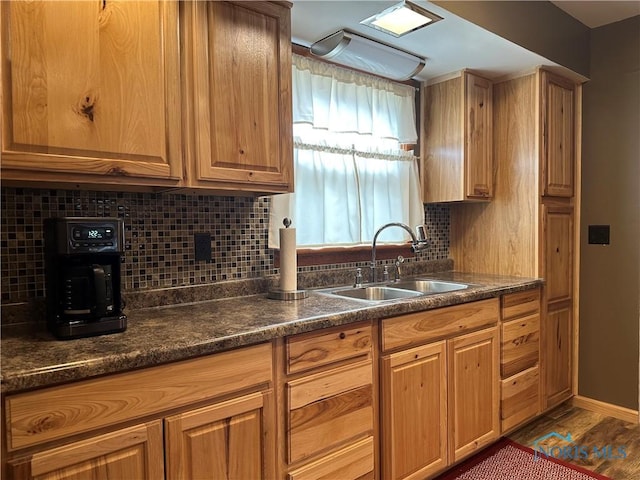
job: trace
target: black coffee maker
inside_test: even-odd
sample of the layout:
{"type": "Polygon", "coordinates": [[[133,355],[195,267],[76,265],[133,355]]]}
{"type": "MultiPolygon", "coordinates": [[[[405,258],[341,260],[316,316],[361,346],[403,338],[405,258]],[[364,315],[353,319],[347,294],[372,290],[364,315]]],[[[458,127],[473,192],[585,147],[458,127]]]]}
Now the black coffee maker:
{"type": "Polygon", "coordinates": [[[123,305],[121,294],[121,257],[124,247],[124,231],[123,220],[116,218],[66,217],[45,219],[44,224],[46,292],[48,329],[59,339],[71,339],[124,331],[127,326],[127,317],[122,313],[123,305]]]}

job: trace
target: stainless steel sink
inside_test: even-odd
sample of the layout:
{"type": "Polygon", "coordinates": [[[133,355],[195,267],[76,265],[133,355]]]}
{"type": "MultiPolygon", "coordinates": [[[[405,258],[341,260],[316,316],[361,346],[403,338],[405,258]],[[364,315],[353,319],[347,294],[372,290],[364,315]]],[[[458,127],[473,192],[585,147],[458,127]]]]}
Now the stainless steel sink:
{"type": "Polygon", "coordinates": [[[371,301],[380,301],[416,297],[424,294],[420,292],[411,290],[386,286],[369,286],[367,287],[351,287],[340,289],[333,289],[322,292],[340,296],[371,301]]]}
{"type": "Polygon", "coordinates": [[[409,291],[419,292],[421,294],[432,294],[449,292],[468,288],[468,285],[459,283],[435,280],[419,279],[413,280],[403,280],[387,285],[390,287],[396,289],[405,289],[409,291]]]}

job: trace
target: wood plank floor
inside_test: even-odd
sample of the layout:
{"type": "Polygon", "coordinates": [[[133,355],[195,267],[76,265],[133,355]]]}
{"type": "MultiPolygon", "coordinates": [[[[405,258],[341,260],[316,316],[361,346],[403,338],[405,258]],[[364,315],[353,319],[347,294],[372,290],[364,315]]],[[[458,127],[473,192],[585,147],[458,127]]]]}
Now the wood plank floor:
{"type": "MultiPolygon", "coordinates": [[[[631,480],[640,479],[640,425],[631,423],[568,405],[563,405],[544,415],[510,435],[509,438],[521,444],[535,449],[533,443],[539,438],[552,432],[565,436],[570,433],[575,445],[587,447],[588,455],[581,455],[572,453],[568,456],[583,457],[587,458],[565,459],[570,462],[609,477],[615,480],[631,480]],[[597,446],[600,452],[609,444],[613,447],[608,459],[604,454],[601,459],[593,453],[593,447],[597,446]],[[623,447],[627,458],[613,458],[619,446],[623,447]]],[[[567,442],[557,438],[549,438],[543,443],[549,448],[556,446],[566,446],[567,442]]]]}

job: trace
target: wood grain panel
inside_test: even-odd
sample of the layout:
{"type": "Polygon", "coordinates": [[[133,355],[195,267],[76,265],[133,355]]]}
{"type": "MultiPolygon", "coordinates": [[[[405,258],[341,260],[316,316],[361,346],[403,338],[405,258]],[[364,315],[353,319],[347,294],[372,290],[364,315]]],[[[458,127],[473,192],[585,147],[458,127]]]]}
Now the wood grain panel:
{"type": "Polygon", "coordinates": [[[271,344],[263,344],[191,360],[56,387],[10,396],[4,401],[8,414],[9,451],[15,449],[145,416],[257,385],[270,382],[272,377],[271,344]]]}
{"type": "Polygon", "coordinates": [[[529,316],[503,323],[502,328],[501,355],[501,374],[503,378],[509,376],[533,366],[537,364],[539,360],[540,344],[540,318],[539,314],[534,314],[529,316]]]}
{"type": "Polygon", "coordinates": [[[493,196],[493,135],[492,131],[493,119],[492,106],[493,102],[492,83],[488,80],[465,71],[463,75],[465,84],[464,91],[465,106],[464,110],[466,119],[464,124],[465,188],[466,197],[471,198],[488,199],[493,196]]]}
{"type": "Polygon", "coordinates": [[[288,480],[333,480],[337,479],[346,480],[374,480],[374,444],[373,437],[368,437],[338,451],[325,456],[319,460],[308,464],[292,472],[288,476],[288,480]]]}
{"type": "Polygon", "coordinates": [[[573,291],[574,241],[573,208],[569,206],[554,206],[544,205],[544,218],[543,218],[545,242],[545,266],[544,277],[546,281],[545,286],[545,297],[547,303],[566,301],[572,298],[573,291]]]}
{"type": "Polygon", "coordinates": [[[355,389],[372,383],[372,365],[371,360],[368,360],[352,364],[324,373],[310,375],[298,380],[293,380],[287,383],[289,394],[289,408],[293,410],[317,401],[351,389],[355,389]]]}
{"type": "Polygon", "coordinates": [[[485,330],[457,337],[447,342],[448,382],[449,400],[448,404],[449,438],[449,460],[454,463],[472,452],[490,443],[500,435],[500,383],[498,367],[499,357],[499,332],[496,326],[485,330]]]}
{"type": "Polygon", "coordinates": [[[544,142],[543,159],[544,195],[562,197],[572,197],[574,193],[574,175],[575,163],[574,138],[575,85],[569,81],[543,70],[542,74],[543,92],[542,102],[544,115],[544,142]]]}
{"type": "Polygon", "coordinates": [[[495,181],[493,201],[483,204],[452,205],[451,210],[451,255],[455,260],[457,269],[461,271],[535,277],[541,275],[538,269],[539,195],[539,171],[536,115],[537,103],[535,74],[494,85],[493,96],[493,128],[495,181]]]}
{"type": "MultiPolygon", "coordinates": [[[[3,2],[3,17],[8,18],[8,33],[3,40],[3,50],[12,65],[3,79],[4,106],[3,155],[3,178],[12,178],[12,169],[33,171],[35,179],[47,179],[46,174],[65,173],[104,174],[127,178],[133,185],[138,181],[129,177],[143,177],[179,180],[182,174],[181,149],[177,3],[173,2],[55,2],[37,1],[33,2],[3,2]]],[[[86,180],[96,182],[98,178],[88,175],[86,180]]]]}
{"type": "Polygon", "coordinates": [[[313,375],[287,383],[288,411],[288,458],[290,463],[300,460],[364,434],[373,432],[373,401],[372,364],[370,359],[365,361],[313,375]]]}
{"type": "Polygon", "coordinates": [[[405,315],[383,320],[382,325],[382,350],[387,351],[402,347],[413,346],[439,339],[471,331],[497,322],[499,317],[499,301],[496,297],[484,300],[448,307],[405,315]]]}
{"type": "Polygon", "coordinates": [[[26,473],[26,477],[42,480],[83,480],[89,478],[130,478],[163,480],[164,476],[164,460],[162,434],[162,428],[160,420],[127,428],[93,438],[37,453],[26,459],[22,458],[9,462],[9,469],[13,478],[21,478],[17,472],[26,473]]]}
{"type": "Polygon", "coordinates": [[[356,326],[348,326],[304,334],[288,337],[286,341],[287,351],[287,369],[289,374],[304,371],[316,367],[324,366],[339,361],[370,354],[372,347],[372,329],[370,324],[363,324],[356,326]]]}
{"type": "Polygon", "coordinates": [[[265,426],[263,393],[255,393],[240,398],[170,417],[165,420],[166,427],[167,479],[202,478],[214,478],[245,479],[264,478],[263,466],[266,448],[263,444],[264,439],[263,432],[265,426]]]}
{"type": "Polygon", "coordinates": [[[547,312],[547,317],[545,323],[545,338],[543,359],[545,403],[545,409],[558,404],[572,396],[572,340],[573,336],[572,317],[572,307],[569,303],[559,307],[555,310],[547,312]]]}
{"type": "Polygon", "coordinates": [[[423,479],[447,466],[447,390],[446,367],[446,344],[444,340],[436,343],[410,349],[383,357],[381,369],[381,450],[383,478],[391,480],[408,479],[423,479]]]}
{"type": "Polygon", "coordinates": [[[541,296],[540,288],[535,288],[537,289],[527,290],[501,296],[502,318],[503,320],[507,320],[531,314],[540,312],[540,294],[541,296]]]}
{"type": "Polygon", "coordinates": [[[503,432],[523,423],[527,420],[537,415],[540,410],[540,382],[539,367],[536,366],[501,381],[501,423],[503,432]]]}
{"type": "Polygon", "coordinates": [[[464,195],[464,151],[463,136],[465,120],[463,116],[463,89],[461,77],[449,80],[423,88],[424,104],[423,108],[424,116],[422,151],[423,199],[424,203],[460,200],[464,195]]]}
{"type": "Polygon", "coordinates": [[[192,88],[195,96],[192,115],[188,120],[188,128],[195,141],[189,181],[190,186],[216,186],[220,188],[253,191],[285,192],[293,188],[293,148],[292,143],[290,5],[272,2],[240,1],[236,2],[195,2],[185,8],[185,18],[190,27],[186,29],[185,52],[188,88],[192,88]]]}

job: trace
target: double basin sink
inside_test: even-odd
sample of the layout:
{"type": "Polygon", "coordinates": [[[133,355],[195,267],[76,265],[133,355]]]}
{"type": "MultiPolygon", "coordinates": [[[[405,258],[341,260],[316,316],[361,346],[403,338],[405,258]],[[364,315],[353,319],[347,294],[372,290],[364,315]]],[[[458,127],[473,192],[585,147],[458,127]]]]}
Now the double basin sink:
{"type": "Polygon", "coordinates": [[[358,287],[338,287],[330,289],[324,289],[321,293],[369,301],[381,301],[417,297],[427,295],[450,292],[459,290],[466,289],[469,285],[460,283],[426,279],[415,279],[413,280],[405,280],[383,285],[374,285],[358,287]]]}

